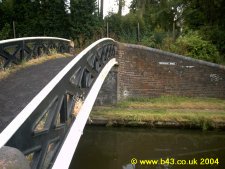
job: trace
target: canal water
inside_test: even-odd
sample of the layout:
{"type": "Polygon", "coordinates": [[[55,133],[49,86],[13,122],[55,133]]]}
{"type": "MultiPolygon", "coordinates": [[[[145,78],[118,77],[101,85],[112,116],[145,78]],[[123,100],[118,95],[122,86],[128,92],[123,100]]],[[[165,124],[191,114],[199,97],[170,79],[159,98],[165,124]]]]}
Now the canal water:
{"type": "Polygon", "coordinates": [[[83,137],[82,136],[77,149],[75,153],[69,169],[225,169],[225,133],[221,131],[220,132],[210,131],[204,132],[197,130],[166,129],[151,129],[129,128],[117,128],[95,127],[89,127],[91,126],[85,128],[83,137]]]}

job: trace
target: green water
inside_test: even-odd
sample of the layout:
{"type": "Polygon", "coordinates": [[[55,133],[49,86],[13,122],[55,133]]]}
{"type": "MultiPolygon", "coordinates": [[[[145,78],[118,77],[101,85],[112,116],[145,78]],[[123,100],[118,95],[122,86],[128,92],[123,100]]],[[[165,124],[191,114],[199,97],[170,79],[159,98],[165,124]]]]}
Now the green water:
{"type": "Polygon", "coordinates": [[[124,128],[87,127],[84,131],[84,134],[81,139],[72,161],[70,169],[145,169],[225,169],[225,132],[216,132],[214,131],[204,132],[197,130],[152,129],[124,128]],[[139,160],[158,160],[158,164],[141,165],[139,160]],[[137,165],[131,165],[131,159],[137,158],[137,165]],[[162,160],[167,160],[166,162],[162,160]]]}

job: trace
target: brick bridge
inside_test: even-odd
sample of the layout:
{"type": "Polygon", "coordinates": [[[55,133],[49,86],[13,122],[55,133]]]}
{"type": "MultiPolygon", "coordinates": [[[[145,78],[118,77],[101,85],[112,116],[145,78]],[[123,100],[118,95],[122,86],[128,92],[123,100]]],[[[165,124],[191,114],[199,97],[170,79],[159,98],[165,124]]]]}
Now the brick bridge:
{"type": "Polygon", "coordinates": [[[220,65],[175,54],[143,46],[129,44],[117,43],[118,51],[117,56],[116,56],[119,66],[113,69],[108,76],[104,83],[97,100],[98,104],[112,103],[129,98],[133,98],[144,97],[149,98],[158,97],[162,95],[169,95],[193,97],[202,97],[225,98],[225,66],[220,65]]]}

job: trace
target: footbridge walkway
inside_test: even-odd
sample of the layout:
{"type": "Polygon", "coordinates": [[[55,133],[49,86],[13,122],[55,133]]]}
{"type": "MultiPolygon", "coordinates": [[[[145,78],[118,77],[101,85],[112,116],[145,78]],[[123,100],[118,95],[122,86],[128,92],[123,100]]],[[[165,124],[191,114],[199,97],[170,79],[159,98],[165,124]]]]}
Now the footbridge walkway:
{"type": "MultiPolygon", "coordinates": [[[[48,168],[57,169],[68,168],[92,108],[98,93],[106,76],[113,66],[117,64],[115,57],[116,48],[114,40],[106,38],[95,42],[80,53],[72,58],[61,58],[54,60],[48,61],[42,64],[30,67],[17,72],[5,79],[1,80],[0,107],[0,128],[1,132],[0,137],[0,159],[0,166],[7,167],[8,165],[4,158],[8,154],[4,151],[15,152],[9,148],[15,148],[24,154],[29,159],[30,163],[28,168],[37,169],[48,168]],[[78,100],[80,105],[78,110],[76,110],[78,100]]],[[[60,44],[64,43],[68,40],[57,38],[44,39],[34,38],[23,38],[19,39],[0,42],[1,54],[5,59],[4,67],[6,67],[11,63],[18,63],[35,52],[39,55],[43,50],[45,53],[51,49],[57,49],[66,51],[66,45],[60,47],[60,44]],[[14,46],[15,50],[11,54],[7,46],[14,46]]],[[[9,160],[9,166],[14,162],[9,160]]]]}

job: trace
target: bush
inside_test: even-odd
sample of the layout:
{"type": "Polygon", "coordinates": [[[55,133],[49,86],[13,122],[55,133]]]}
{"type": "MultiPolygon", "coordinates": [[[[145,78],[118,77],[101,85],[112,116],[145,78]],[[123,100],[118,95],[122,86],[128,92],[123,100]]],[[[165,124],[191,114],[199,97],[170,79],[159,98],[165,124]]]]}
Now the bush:
{"type": "Polygon", "coordinates": [[[220,29],[217,25],[215,26],[210,26],[201,28],[200,32],[202,36],[204,36],[207,40],[211,40],[216,46],[218,50],[219,50],[221,54],[225,54],[225,30],[221,28],[220,29]]]}
{"type": "Polygon", "coordinates": [[[141,40],[141,44],[147,46],[154,48],[159,48],[161,49],[163,42],[163,41],[167,35],[168,33],[157,27],[154,31],[152,31],[149,29],[142,38],[141,40]]]}
{"type": "Polygon", "coordinates": [[[2,29],[1,31],[0,29],[0,40],[8,39],[10,36],[10,26],[7,22],[2,29]]]}
{"type": "Polygon", "coordinates": [[[193,58],[207,61],[217,63],[221,63],[221,58],[217,49],[215,45],[214,45],[209,41],[203,40],[201,36],[197,33],[199,32],[190,32],[185,35],[178,38],[174,44],[167,44],[172,42],[170,41],[172,40],[166,39],[164,41],[164,49],[166,49],[179,54],[188,56],[193,57],[193,58]]]}
{"type": "Polygon", "coordinates": [[[136,14],[130,13],[125,16],[121,16],[117,14],[112,14],[108,16],[105,18],[105,22],[108,22],[109,26],[109,31],[110,37],[115,38],[115,39],[123,42],[132,43],[136,43],[137,41],[137,30],[138,24],[139,22],[140,30],[140,34],[142,35],[145,30],[145,25],[143,19],[139,18],[136,14]]]}

